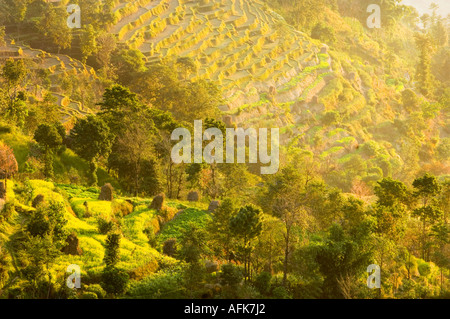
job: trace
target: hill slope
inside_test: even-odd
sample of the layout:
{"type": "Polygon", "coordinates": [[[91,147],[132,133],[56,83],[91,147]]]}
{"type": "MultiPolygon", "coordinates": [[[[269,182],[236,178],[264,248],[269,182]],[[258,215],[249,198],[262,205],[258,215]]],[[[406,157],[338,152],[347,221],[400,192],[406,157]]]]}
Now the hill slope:
{"type": "Polygon", "coordinates": [[[215,81],[223,89],[227,104],[222,107],[222,111],[230,113],[236,122],[246,122],[248,118],[235,116],[238,107],[264,106],[272,101],[291,104],[296,101],[308,99],[324,86],[322,78],[331,71],[329,58],[325,51],[320,55],[320,42],[312,41],[308,36],[288,25],[284,19],[259,1],[249,0],[194,1],[178,0],[159,0],[153,1],[142,0],[119,3],[114,10],[116,22],[109,31],[116,34],[120,43],[140,50],[147,58],[147,65],[171,56],[193,58],[198,70],[191,75],[191,79],[207,79],[215,81]]]}

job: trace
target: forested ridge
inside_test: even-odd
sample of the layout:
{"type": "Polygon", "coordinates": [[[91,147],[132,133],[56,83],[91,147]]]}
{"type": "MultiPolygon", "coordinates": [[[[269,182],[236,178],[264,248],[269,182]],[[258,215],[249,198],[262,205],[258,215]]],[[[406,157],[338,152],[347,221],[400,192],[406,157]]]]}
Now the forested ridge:
{"type": "Polygon", "coordinates": [[[354,0],[81,0],[48,2],[43,0],[0,0],[0,298],[85,299],[120,298],[265,298],[288,299],[350,298],[449,298],[450,121],[450,21],[434,4],[424,16],[400,1],[354,0]],[[173,130],[184,127],[193,133],[195,120],[202,120],[204,130],[211,128],[280,128],[280,166],[277,174],[261,175],[261,163],[174,163],[171,157],[173,130]],[[68,265],[77,265],[81,272],[81,288],[72,290],[66,283],[68,265]],[[367,287],[368,265],[378,265],[381,271],[381,288],[367,287]],[[381,28],[368,27],[368,7],[375,2],[381,9],[381,28]],[[69,28],[67,5],[80,5],[81,28],[69,28]]]}

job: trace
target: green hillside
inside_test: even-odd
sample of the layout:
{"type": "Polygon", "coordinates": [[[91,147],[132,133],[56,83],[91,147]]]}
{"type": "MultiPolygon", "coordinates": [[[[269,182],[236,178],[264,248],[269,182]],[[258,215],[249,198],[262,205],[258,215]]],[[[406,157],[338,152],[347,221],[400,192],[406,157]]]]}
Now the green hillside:
{"type": "Polygon", "coordinates": [[[0,299],[412,299],[449,298],[450,294],[450,120],[450,21],[433,5],[430,15],[422,15],[398,0],[72,0],[0,0],[0,299]],[[206,149],[217,156],[221,145],[217,129],[212,143],[203,132],[216,127],[224,136],[229,128],[279,129],[279,141],[270,144],[270,164],[263,157],[264,139],[258,138],[254,144],[259,150],[256,162],[251,160],[251,137],[245,150],[233,145],[233,152],[246,154],[244,161],[206,161],[206,149]],[[180,127],[184,138],[195,136],[181,151],[205,149],[201,163],[188,154],[180,164],[175,159],[180,127]],[[71,28],[66,19],[78,17],[66,11],[69,4],[80,5],[81,28],[71,28]],[[380,5],[380,28],[370,28],[368,6],[380,5]],[[368,266],[380,269],[381,286],[367,285],[368,266]],[[275,174],[262,174],[261,167],[277,163],[279,167],[275,174]],[[76,282],[76,268],[81,270],[81,287],[72,287],[76,282]],[[193,122],[202,120],[202,132],[197,132],[193,122]],[[198,144],[195,133],[202,133],[203,141],[198,144]]]}

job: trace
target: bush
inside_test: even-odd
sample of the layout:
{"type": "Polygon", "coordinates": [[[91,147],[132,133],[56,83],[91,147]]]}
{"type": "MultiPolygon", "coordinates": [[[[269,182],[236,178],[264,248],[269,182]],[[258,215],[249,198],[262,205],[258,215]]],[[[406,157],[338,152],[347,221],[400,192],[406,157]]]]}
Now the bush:
{"type": "Polygon", "coordinates": [[[174,238],[170,238],[165,241],[163,245],[163,252],[164,254],[172,257],[175,256],[177,248],[176,250],[176,248],[177,240],[174,238]]]}
{"type": "Polygon", "coordinates": [[[0,134],[7,134],[12,132],[12,130],[10,126],[7,126],[2,124],[1,126],[0,124],[0,134]]]}
{"type": "Polygon", "coordinates": [[[144,229],[143,232],[147,237],[148,238],[148,242],[151,247],[155,248],[157,244],[157,237],[155,233],[153,225],[150,225],[144,229]]]}
{"type": "Polygon", "coordinates": [[[0,221],[3,220],[8,220],[12,215],[15,210],[15,206],[13,202],[6,202],[3,208],[4,209],[0,211],[0,221]]]}
{"type": "Polygon", "coordinates": [[[429,264],[427,263],[423,263],[418,266],[418,270],[421,276],[428,276],[431,272],[431,268],[429,264]]]}
{"type": "Polygon", "coordinates": [[[107,234],[108,233],[114,229],[114,222],[112,221],[108,221],[103,218],[98,218],[97,221],[98,229],[99,233],[103,234],[107,234]]]}
{"type": "Polygon", "coordinates": [[[183,279],[180,272],[171,270],[170,272],[160,271],[140,281],[134,281],[132,287],[127,294],[132,298],[144,298],[148,299],[157,298],[155,299],[168,298],[175,299],[186,298],[185,291],[183,287],[183,279]]]}
{"type": "Polygon", "coordinates": [[[89,285],[86,289],[87,292],[93,293],[95,294],[97,298],[89,298],[92,299],[102,299],[106,297],[106,293],[104,289],[98,284],[91,284],[93,285],[89,285]]]}
{"type": "Polygon", "coordinates": [[[257,277],[255,281],[255,286],[261,294],[265,294],[269,292],[270,288],[270,283],[272,276],[269,272],[261,272],[257,277]]]}
{"type": "Polygon", "coordinates": [[[129,282],[129,276],[124,270],[113,267],[106,267],[102,273],[102,280],[101,285],[104,290],[108,293],[117,295],[118,294],[123,294],[127,290],[129,282]]]}
{"type": "Polygon", "coordinates": [[[172,207],[165,206],[159,211],[158,212],[158,219],[160,222],[160,224],[164,224],[172,220],[175,215],[176,215],[177,211],[177,209],[172,207]]]}
{"type": "Polygon", "coordinates": [[[118,217],[124,217],[132,213],[134,208],[132,204],[126,201],[122,202],[113,201],[111,206],[113,214],[118,217]]]}
{"type": "Polygon", "coordinates": [[[93,292],[84,292],[81,296],[80,300],[81,299],[98,299],[97,294],[96,294],[93,292]]]}
{"type": "Polygon", "coordinates": [[[281,286],[274,288],[272,292],[274,298],[279,299],[292,299],[292,297],[285,287],[281,286]]]}
{"type": "Polygon", "coordinates": [[[314,27],[311,33],[311,38],[320,40],[322,42],[330,43],[334,43],[336,40],[335,32],[334,32],[333,28],[329,26],[322,22],[318,22],[314,27]]]}
{"type": "Polygon", "coordinates": [[[322,118],[321,121],[323,125],[329,126],[337,124],[340,120],[340,116],[338,112],[334,111],[329,111],[325,113],[322,118]]]}
{"type": "Polygon", "coordinates": [[[242,282],[243,277],[243,273],[241,269],[237,266],[235,266],[231,264],[226,264],[221,267],[221,269],[220,280],[222,284],[227,285],[234,286],[242,282]]]}

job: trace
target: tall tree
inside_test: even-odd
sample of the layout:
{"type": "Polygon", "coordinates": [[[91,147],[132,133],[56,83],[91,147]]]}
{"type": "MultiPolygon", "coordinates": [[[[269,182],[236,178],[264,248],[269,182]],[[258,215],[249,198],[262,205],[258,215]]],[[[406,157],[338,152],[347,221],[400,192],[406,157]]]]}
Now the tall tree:
{"type": "Polygon", "coordinates": [[[18,60],[8,59],[2,69],[2,76],[6,81],[6,88],[8,93],[9,99],[9,105],[12,106],[17,96],[20,86],[24,84],[24,81],[28,72],[28,71],[23,60],[18,60]]]}
{"type": "Polygon", "coordinates": [[[66,22],[68,14],[64,5],[49,5],[46,9],[45,14],[40,18],[36,24],[37,29],[46,37],[58,48],[58,55],[61,49],[65,49],[70,48],[72,41],[72,33],[67,25],[67,22],[66,22]]]}
{"type": "Polygon", "coordinates": [[[433,46],[431,38],[428,34],[422,34],[418,33],[415,35],[416,45],[419,51],[419,62],[417,66],[416,76],[418,83],[418,90],[425,96],[430,98],[433,94],[433,79],[431,71],[431,58],[433,50],[433,46]]]}
{"type": "Polygon", "coordinates": [[[63,126],[59,123],[55,123],[51,125],[47,124],[40,124],[35,132],[34,137],[35,141],[41,146],[44,151],[44,175],[49,178],[53,177],[54,172],[53,169],[54,156],[56,151],[62,146],[65,138],[65,130],[63,126]]]}
{"type": "Polygon", "coordinates": [[[3,178],[5,183],[5,190],[7,190],[7,179],[15,174],[18,170],[18,164],[15,157],[12,149],[5,144],[3,144],[0,140],[0,178],[3,178]]]}
{"type": "Polygon", "coordinates": [[[214,243],[213,248],[217,257],[221,257],[225,259],[229,262],[231,262],[233,255],[232,250],[233,242],[233,238],[232,233],[230,227],[230,220],[236,213],[236,208],[232,200],[227,198],[222,201],[220,205],[212,214],[212,218],[210,222],[207,227],[210,234],[211,238],[214,243]]]}
{"type": "Polygon", "coordinates": [[[234,216],[230,220],[230,228],[231,232],[239,238],[243,242],[239,247],[240,252],[244,266],[245,277],[247,281],[250,276],[251,256],[253,248],[252,243],[253,239],[254,239],[260,235],[262,229],[261,216],[261,210],[255,207],[250,205],[245,206],[240,208],[239,212],[234,216]]]}
{"type": "Polygon", "coordinates": [[[109,155],[114,137],[111,133],[109,128],[105,122],[98,116],[89,115],[88,117],[79,119],[70,133],[71,145],[75,152],[84,159],[89,162],[90,168],[90,185],[97,185],[98,181],[97,174],[97,168],[100,157],[109,155]]]}
{"type": "Polygon", "coordinates": [[[443,216],[443,213],[437,205],[437,198],[442,188],[435,176],[433,176],[427,173],[423,176],[415,179],[413,183],[414,191],[414,195],[419,201],[419,206],[413,211],[412,215],[419,218],[422,222],[422,258],[426,260],[430,260],[429,240],[428,231],[429,225],[435,224],[439,218],[443,216]]]}
{"type": "Polygon", "coordinates": [[[83,29],[81,36],[81,46],[82,60],[85,64],[88,58],[88,57],[96,53],[98,49],[97,47],[96,34],[95,30],[93,26],[89,24],[89,25],[85,26],[83,29]]]}

